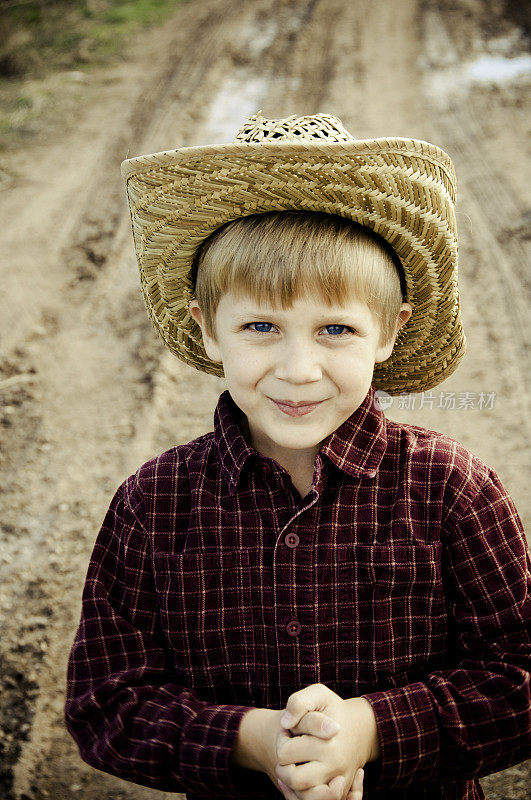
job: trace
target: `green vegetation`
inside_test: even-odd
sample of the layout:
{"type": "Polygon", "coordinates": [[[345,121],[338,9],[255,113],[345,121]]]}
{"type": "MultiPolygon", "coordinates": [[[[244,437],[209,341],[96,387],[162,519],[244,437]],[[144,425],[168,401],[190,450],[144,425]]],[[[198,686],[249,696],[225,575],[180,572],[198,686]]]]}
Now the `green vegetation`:
{"type": "Polygon", "coordinates": [[[100,63],[119,50],[124,39],[138,28],[160,22],[177,6],[180,0],[2,0],[0,8],[0,77],[12,78],[31,77],[41,77],[53,70],[78,69],[88,64],[100,63]]]}
{"type": "MultiPolygon", "coordinates": [[[[115,56],[123,52],[131,36],[141,29],[165,21],[183,0],[0,0],[0,151],[27,138],[36,136],[56,117],[68,118],[71,110],[78,106],[90,85],[90,72],[92,67],[108,63],[115,56]]],[[[0,184],[2,179],[2,171],[0,166],[0,184]]]]}

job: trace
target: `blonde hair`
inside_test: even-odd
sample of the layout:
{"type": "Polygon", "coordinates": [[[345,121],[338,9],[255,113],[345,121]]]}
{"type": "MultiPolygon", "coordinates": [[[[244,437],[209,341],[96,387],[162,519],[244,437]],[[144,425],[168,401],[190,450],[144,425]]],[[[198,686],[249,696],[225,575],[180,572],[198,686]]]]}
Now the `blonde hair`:
{"type": "Polygon", "coordinates": [[[397,257],[384,239],[370,229],[338,216],[319,212],[289,211],[259,214],[237,219],[216,230],[203,244],[195,262],[195,295],[202,312],[208,334],[215,338],[215,312],[221,296],[229,291],[239,295],[248,295],[256,302],[289,308],[302,294],[321,295],[328,304],[342,304],[353,296],[365,303],[380,322],[380,343],[386,344],[395,333],[395,327],[401,304],[406,298],[406,285],[402,267],[397,257]]]}

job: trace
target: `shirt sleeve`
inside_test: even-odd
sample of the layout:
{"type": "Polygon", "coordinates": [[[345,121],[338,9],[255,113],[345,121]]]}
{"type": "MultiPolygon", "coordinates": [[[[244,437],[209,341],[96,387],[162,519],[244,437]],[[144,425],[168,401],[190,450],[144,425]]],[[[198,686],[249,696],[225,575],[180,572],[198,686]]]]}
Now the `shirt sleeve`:
{"type": "Polygon", "coordinates": [[[202,797],[259,796],[271,783],[266,775],[229,764],[229,756],[235,745],[241,720],[250,707],[213,704],[200,700],[192,690],[175,683],[160,627],[149,540],[143,523],[145,516],[142,494],[132,475],[116,492],[104,520],[92,554],[83,594],[81,620],[69,659],[65,713],[66,726],[76,741],[82,758],[92,766],[127,780],[164,791],[183,792],[202,797]]]}
{"type": "Polygon", "coordinates": [[[520,520],[513,502],[493,470],[489,470],[488,476],[475,496],[449,515],[444,531],[444,556],[443,571],[447,601],[449,633],[448,668],[431,672],[424,680],[401,687],[364,695],[373,708],[381,741],[382,759],[376,774],[378,788],[402,787],[414,782],[450,781],[482,776],[520,762],[531,756],[531,710],[530,687],[531,651],[531,574],[529,552],[520,520]]]}

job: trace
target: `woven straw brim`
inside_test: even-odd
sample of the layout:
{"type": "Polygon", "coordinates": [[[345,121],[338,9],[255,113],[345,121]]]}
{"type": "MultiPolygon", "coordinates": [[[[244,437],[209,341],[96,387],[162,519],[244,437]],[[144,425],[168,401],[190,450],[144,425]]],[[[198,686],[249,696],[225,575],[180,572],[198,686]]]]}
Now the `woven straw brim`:
{"type": "Polygon", "coordinates": [[[465,340],[461,322],[457,274],[457,242],[455,218],[455,174],[451,160],[443,150],[425,141],[397,138],[347,142],[301,144],[289,142],[260,144],[238,143],[187,148],[124,160],[121,171],[126,182],[134,239],[144,299],[153,325],[169,349],[185,362],[203,371],[222,376],[224,370],[205,355],[200,329],[187,309],[194,295],[190,271],[198,247],[215,229],[236,218],[273,211],[304,210],[337,214],[373,229],[391,244],[403,264],[413,316],[399,332],[391,358],[375,367],[373,385],[392,394],[423,391],[436,386],[454,371],[465,352],[465,340]]]}

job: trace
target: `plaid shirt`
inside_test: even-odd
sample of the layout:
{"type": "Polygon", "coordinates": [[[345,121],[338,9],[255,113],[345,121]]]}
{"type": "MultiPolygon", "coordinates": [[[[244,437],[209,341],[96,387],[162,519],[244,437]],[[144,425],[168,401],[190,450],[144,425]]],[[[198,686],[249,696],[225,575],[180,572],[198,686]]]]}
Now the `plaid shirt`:
{"type": "Polygon", "coordinates": [[[215,411],[215,430],[150,460],[118,487],[95,544],[84,591],[81,622],[69,661],[66,721],[84,759],[97,768],[159,790],[186,793],[187,798],[282,798],[266,775],[229,764],[242,717],[250,707],[284,708],[290,694],[312,683],[322,682],[343,698],[364,695],[375,711],[383,757],[366,768],[365,799],[482,798],[478,777],[518,762],[530,756],[530,632],[529,555],[516,508],[494,471],[450,437],[422,428],[390,421],[374,407],[372,387],[362,405],[325,442],[316,458],[312,490],[302,499],[282,466],[251,448],[239,427],[240,410],[225,391],[215,411]]]}

